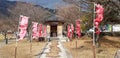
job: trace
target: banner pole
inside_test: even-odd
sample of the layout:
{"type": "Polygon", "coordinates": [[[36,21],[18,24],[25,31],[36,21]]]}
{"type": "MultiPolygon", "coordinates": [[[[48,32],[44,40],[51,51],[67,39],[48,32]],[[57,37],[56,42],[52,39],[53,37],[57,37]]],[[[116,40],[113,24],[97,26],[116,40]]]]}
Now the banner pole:
{"type": "Polygon", "coordinates": [[[15,58],[17,58],[17,50],[18,42],[16,38],[16,42],[15,51],[15,58]]]}
{"type": "Polygon", "coordinates": [[[32,40],[30,43],[30,53],[32,53],[32,40]]]}
{"type": "Polygon", "coordinates": [[[17,54],[17,43],[16,41],[15,53],[15,58],[16,58],[17,54]]]}
{"type": "Polygon", "coordinates": [[[93,16],[93,52],[94,58],[96,58],[96,52],[95,39],[95,27],[94,23],[95,15],[95,3],[93,1],[94,8],[93,13],[94,11],[93,16]]]}
{"type": "Polygon", "coordinates": [[[76,39],[76,50],[77,48],[77,37],[76,39]]]}
{"type": "Polygon", "coordinates": [[[30,53],[32,53],[32,30],[31,32],[32,28],[33,27],[29,27],[31,28],[30,32],[31,30],[30,35],[30,53]]]}
{"type": "Polygon", "coordinates": [[[20,20],[22,15],[20,15],[18,22],[18,31],[16,37],[17,35],[16,41],[15,52],[15,58],[17,58],[17,50],[18,42],[19,30],[20,20]]]}

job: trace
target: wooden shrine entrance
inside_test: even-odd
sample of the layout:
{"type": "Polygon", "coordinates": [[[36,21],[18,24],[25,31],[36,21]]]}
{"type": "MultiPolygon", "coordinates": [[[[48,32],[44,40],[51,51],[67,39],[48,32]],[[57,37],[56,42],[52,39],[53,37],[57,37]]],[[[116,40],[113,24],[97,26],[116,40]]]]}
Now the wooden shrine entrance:
{"type": "Polygon", "coordinates": [[[44,23],[47,27],[47,38],[59,38],[59,39],[63,37],[63,33],[61,32],[63,32],[63,28],[64,20],[60,19],[54,15],[50,17],[46,19],[45,19],[44,23]]]}
{"type": "Polygon", "coordinates": [[[50,37],[57,37],[57,25],[51,25],[51,29],[49,30],[51,30],[50,35],[50,37]]]}

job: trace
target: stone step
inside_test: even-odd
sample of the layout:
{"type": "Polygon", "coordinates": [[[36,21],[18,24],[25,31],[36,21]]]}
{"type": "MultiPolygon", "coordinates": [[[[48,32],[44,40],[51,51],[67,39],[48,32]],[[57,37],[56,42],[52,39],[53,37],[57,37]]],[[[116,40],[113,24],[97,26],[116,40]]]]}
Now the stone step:
{"type": "Polygon", "coordinates": [[[59,38],[57,37],[50,37],[50,40],[59,40],[59,38]]]}

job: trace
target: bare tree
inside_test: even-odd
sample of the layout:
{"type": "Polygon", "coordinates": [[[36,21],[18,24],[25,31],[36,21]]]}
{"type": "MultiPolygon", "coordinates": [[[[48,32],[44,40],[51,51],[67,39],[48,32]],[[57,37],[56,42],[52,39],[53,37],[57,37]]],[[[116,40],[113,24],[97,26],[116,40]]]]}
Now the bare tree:
{"type": "Polygon", "coordinates": [[[59,7],[58,10],[57,15],[58,15],[66,20],[67,23],[71,23],[75,24],[75,20],[80,19],[81,21],[81,26],[83,31],[84,31],[92,27],[92,23],[91,22],[93,21],[92,18],[91,14],[92,16],[91,12],[87,11],[89,12],[84,12],[87,10],[83,11],[81,10],[80,7],[73,4],[63,7],[59,7]]]}
{"type": "Polygon", "coordinates": [[[81,8],[91,11],[92,14],[93,10],[93,4],[92,2],[98,3],[102,5],[103,5],[104,9],[105,7],[104,15],[104,19],[102,23],[102,25],[109,23],[116,24],[116,23],[120,23],[120,8],[119,3],[120,5],[120,0],[101,0],[103,1],[99,0],[63,0],[65,1],[80,7],[81,8]],[[91,5],[92,7],[90,7],[91,5]],[[83,5],[84,5],[84,6],[83,7],[83,5]]]}
{"type": "Polygon", "coordinates": [[[75,20],[80,19],[80,15],[81,17],[80,12],[80,8],[72,4],[67,6],[61,7],[59,7],[57,13],[58,16],[60,16],[60,18],[66,19],[64,20],[68,23],[75,23],[75,20]]]}

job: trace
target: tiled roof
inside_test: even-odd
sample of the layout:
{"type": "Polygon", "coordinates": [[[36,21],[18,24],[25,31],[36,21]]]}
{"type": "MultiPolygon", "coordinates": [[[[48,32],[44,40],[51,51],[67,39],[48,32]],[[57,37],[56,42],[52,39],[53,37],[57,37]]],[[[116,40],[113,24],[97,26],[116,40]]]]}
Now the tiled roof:
{"type": "Polygon", "coordinates": [[[64,22],[64,20],[59,18],[58,16],[54,15],[51,16],[44,20],[47,21],[57,21],[64,22]]]}

